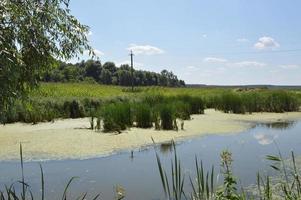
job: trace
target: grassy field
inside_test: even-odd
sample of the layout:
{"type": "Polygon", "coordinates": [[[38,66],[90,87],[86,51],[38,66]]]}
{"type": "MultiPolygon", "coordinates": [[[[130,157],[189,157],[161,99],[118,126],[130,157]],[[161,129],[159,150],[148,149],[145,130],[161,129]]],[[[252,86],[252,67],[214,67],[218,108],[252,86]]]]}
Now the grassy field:
{"type": "MultiPolygon", "coordinates": [[[[136,92],[132,93],[130,92],[130,88],[126,87],[105,85],[94,84],[84,83],[42,83],[39,89],[33,91],[30,95],[30,97],[35,98],[50,98],[85,98],[89,97],[96,98],[112,97],[119,96],[133,96],[158,94],[167,96],[180,95],[207,96],[219,94],[223,92],[232,91],[241,92],[248,91],[247,89],[239,89],[239,87],[235,87],[231,88],[227,87],[212,87],[204,88],[206,87],[195,88],[197,87],[189,88],[190,87],[182,88],[160,87],[159,86],[143,87],[135,87],[136,92]]],[[[294,93],[301,99],[301,89],[284,89],[287,91],[294,93]]],[[[249,90],[255,90],[263,92],[270,91],[277,91],[277,89],[272,90],[268,89],[253,88],[249,90]]]]}
{"type": "Polygon", "coordinates": [[[118,86],[101,85],[97,84],[73,83],[43,83],[38,90],[33,91],[30,95],[31,98],[93,98],[101,98],[121,96],[130,96],[153,95],[164,95],[168,96],[177,95],[182,95],[205,96],[212,95],[226,91],[230,91],[232,89],[214,88],[207,88],[209,89],[201,88],[181,88],[155,87],[136,87],[135,90],[137,92],[131,93],[130,88],[118,86]]]}
{"type": "Polygon", "coordinates": [[[177,119],[189,119],[191,114],[202,114],[205,108],[214,108],[229,113],[275,112],[283,112],[298,111],[301,104],[301,90],[291,89],[278,89],[235,87],[210,87],[190,88],[146,87],[135,87],[134,92],[129,87],[112,86],[95,84],[77,83],[42,83],[38,89],[31,92],[28,99],[24,101],[19,100],[4,113],[0,117],[1,123],[10,123],[19,121],[29,123],[36,123],[42,121],[50,121],[57,118],[68,118],[91,117],[102,121],[107,122],[108,131],[132,126],[134,122],[138,122],[138,126],[148,127],[154,122],[159,129],[159,122],[163,128],[178,128],[174,121],[177,119]],[[120,116],[128,117],[127,121],[123,122],[120,116]]]}

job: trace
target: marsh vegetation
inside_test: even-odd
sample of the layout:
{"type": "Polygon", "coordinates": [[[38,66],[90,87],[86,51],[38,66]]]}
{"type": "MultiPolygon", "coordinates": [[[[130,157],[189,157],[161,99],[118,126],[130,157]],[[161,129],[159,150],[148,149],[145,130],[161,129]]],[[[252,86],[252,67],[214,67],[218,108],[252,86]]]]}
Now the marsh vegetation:
{"type": "Polygon", "coordinates": [[[97,124],[97,129],[107,132],[114,131],[121,131],[134,126],[142,128],[150,128],[154,126],[156,129],[171,130],[176,130],[183,126],[183,120],[189,120],[192,114],[203,114],[205,108],[212,108],[228,113],[235,113],[237,114],[259,112],[287,112],[299,110],[301,100],[300,93],[293,91],[261,89],[243,90],[212,88],[208,89],[202,88],[175,88],[153,87],[139,87],[137,91],[133,93],[129,92],[124,88],[115,86],[105,86],[86,84],[43,84],[39,90],[33,91],[27,100],[18,100],[1,114],[1,123],[8,123],[16,122],[35,123],[46,121],[51,121],[58,118],[76,118],[89,117],[93,118],[91,127],[96,128],[93,123],[97,124]]]}

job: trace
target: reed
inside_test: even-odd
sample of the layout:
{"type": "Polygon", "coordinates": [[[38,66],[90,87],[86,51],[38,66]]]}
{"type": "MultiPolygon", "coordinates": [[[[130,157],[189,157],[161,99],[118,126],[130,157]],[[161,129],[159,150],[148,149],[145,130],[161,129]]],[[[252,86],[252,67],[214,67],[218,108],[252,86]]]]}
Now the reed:
{"type": "Polygon", "coordinates": [[[174,108],[175,112],[175,117],[182,120],[189,120],[191,119],[190,114],[191,116],[191,108],[189,104],[187,103],[182,102],[184,101],[177,101],[172,104],[174,108]]]}
{"type": "Polygon", "coordinates": [[[152,114],[151,107],[147,104],[143,103],[139,103],[141,104],[136,105],[134,109],[135,110],[134,113],[135,119],[137,126],[137,127],[142,128],[149,128],[153,126],[152,114]]]}
{"type": "MultiPolygon", "coordinates": [[[[21,173],[21,180],[14,183],[9,186],[5,186],[5,188],[2,192],[0,189],[0,200],[27,200],[31,199],[32,200],[37,199],[37,197],[33,195],[30,185],[25,181],[24,167],[23,156],[22,144],[20,144],[20,153],[21,173]],[[21,189],[20,193],[17,192],[16,187],[17,189],[19,185],[21,189]]],[[[41,196],[39,199],[43,200],[46,199],[45,194],[45,181],[43,169],[41,164],[39,164],[41,177],[41,186],[40,190],[41,192],[41,196]]],[[[71,185],[71,183],[78,177],[72,177],[65,186],[64,191],[62,195],[62,200],[66,200],[69,199],[67,195],[67,193],[71,185]]],[[[87,199],[87,193],[84,193],[84,194],[77,197],[76,199],[80,200],[84,200],[87,199]]],[[[97,195],[91,198],[91,200],[95,200],[99,199],[100,195],[101,194],[97,194],[97,195]]],[[[49,198],[52,199],[54,198],[49,198]]]]}
{"type": "Polygon", "coordinates": [[[90,110],[93,109],[98,110],[105,105],[118,103],[149,104],[153,113],[153,108],[162,104],[174,104],[176,112],[176,118],[184,119],[188,119],[191,114],[203,114],[205,108],[214,108],[229,113],[276,112],[284,112],[299,111],[301,103],[301,93],[297,90],[280,90],[258,89],[239,89],[217,88],[177,88],[155,87],[138,87],[136,93],[129,92],[128,89],[116,86],[104,86],[92,84],[74,83],[63,84],[59,83],[48,84],[43,84],[39,89],[32,92],[29,98],[24,100],[20,99],[6,109],[0,115],[0,123],[9,123],[18,122],[35,123],[47,121],[51,121],[58,118],[68,118],[91,117],[90,110]]]}
{"type": "Polygon", "coordinates": [[[114,104],[110,104],[106,105],[103,107],[101,116],[103,120],[103,128],[105,132],[110,132],[114,131],[121,132],[119,131],[124,130],[128,127],[131,127],[133,123],[133,118],[131,110],[131,107],[129,103],[118,103],[114,104]]]}
{"type": "Polygon", "coordinates": [[[301,188],[300,171],[296,164],[295,156],[293,152],[291,154],[290,164],[288,165],[286,160],[284,160],[280,152],[279,155],[269,155],[265,158],[273,163],[270,165],[277,173],[279,175],[276,181],[272,181],[272,178],[268,176],[263,176],[257,173],[257,184],[252,193],[248,192],[242,187],[238,190],[237,178],[233,175],[232,166],[233,161],[232,158],[232,154],[227,150],[222,152],[220,156],[221,158],[221,168],[220,170],[223,177],[223,181],[221,185],[214,181],[217,178],[212,165],[211,171],[205,172],[202,160],[200,163],[197,158],[195,158],[196,172],[196,178],[189,177],[189,188],[185,181],[185,177],[183,173],[183,167],[177,154],[174,141],[172,142],[173,150],[173,159],[171,163],[171,174],[167,173],[157,152],[156,153],[156,159],[163,191],[165,195],[165,199],[172,200],[180,199],[201,200],[241,200],[250,199],[270,200],[287,199],[294,200],[301,199],[301,188]]]}
{"type": "Polygon", "coordinates": [[[159,107],[160,111],[161,127],[164,130],[173,130],[174,128],[174,123],[173,123],[175,119],[175,111],[173,105],[167,104],[161,104],[159,107]]]}

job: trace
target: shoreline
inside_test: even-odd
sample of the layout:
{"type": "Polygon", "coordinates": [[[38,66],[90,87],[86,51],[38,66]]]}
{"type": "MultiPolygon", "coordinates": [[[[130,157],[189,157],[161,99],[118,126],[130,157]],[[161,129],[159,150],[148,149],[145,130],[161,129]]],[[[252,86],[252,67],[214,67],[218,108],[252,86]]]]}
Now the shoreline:
{"type": "Polygon", "coordinates": [[[79,159],[89,159],[109,156],[121,152],[129,151],[133,149],[149,148],[153,143],[152,139],[158,144],[168,142],[172,140],[177,141],[215,134],[236,134],[251,128],[256,123],[268,123],[286,121],[293,121],[301,119],[301,112],[279,113],[264,113],[242,114],[228,114],[212,109],[206,109],[204,115],[192,115],[192,120],[186,120],[184,126],[184,130],[174,131],[158,131],[153,128],[148,129],[132,128],[124,131],[120,134],[98,132],[88,129],[89,125],[89,118],[71,119],[57,120],[53,123],[51,122],[41,123],[34,125],[19,123],[3,125],[0,126],[0,161],[16,161],[20,159],[19,150],[20,143],[22,143],[24,161],[41,161],[79,159]]]}

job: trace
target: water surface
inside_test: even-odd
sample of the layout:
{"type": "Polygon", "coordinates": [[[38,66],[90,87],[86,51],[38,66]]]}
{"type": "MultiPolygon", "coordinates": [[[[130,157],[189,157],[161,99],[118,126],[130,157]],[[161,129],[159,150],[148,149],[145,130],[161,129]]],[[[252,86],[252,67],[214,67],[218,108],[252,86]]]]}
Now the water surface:
{"type": "MultiPolygon", "coordinates": [[[[126,199],[160,199],[162,196],[162,189],[155,156],[155,149],[152,147],[143,149],[134,150],[133,154],[129,151],[122,152],[118,154],[106,157],[82,160],[45,161],[41,163],[44,171],[46,190],[46,196],[50,199],[59,199],[62,195],[64,187],[70,178],[74,176],[78,177],[71,186],[71,191],[73,195],[78,195],[82,192],[89,192],[90,195],[101,193],[102,199],[113,199],[114,195],[113,191],[116,185],[120,185],[126,189],[126,199]]],[[[194,158],[196,156],[203,161],[207,169],[214,165],[217,173],[219,170],[219,154],[222,150],[227,149],[233,153],[234,165],[234,174],[240,177],[241,183],[246,186],[255,182],[256,174],[259,170],[264,173],[272,173],[265,158],[266,154],[278,154],[277,146],[286,157],[292,149],[296,155],[301,155],[301,121],[295,122],[283,122],[254,124],[254,128],[245,131],[238,134],[216,135],[212,135],[186,140],[177,144],[177,152],[183,164],[184,170],[187,176],[193,175],[195,167],[194,158]]],[[[8,162],[2,161],[0,164],[0,186],[2,189],[4,184],[8,185],[20,179],[21,174],[19,162],[8,162]]],[[[40,189],[40,171],[38,162],[26,162],[25,167],[26,180],[30,184],[35,195],[39,195],[40,189]]],[[[166,143],[155,148],[167,169],[170,170],[170,162],[172,155],[172,149],[170,144],[166,143]]]]}

